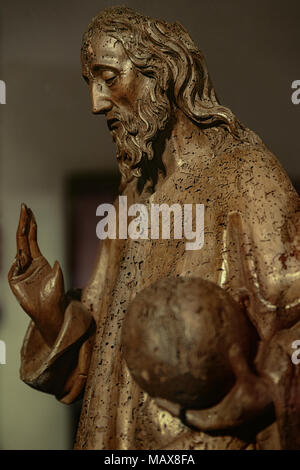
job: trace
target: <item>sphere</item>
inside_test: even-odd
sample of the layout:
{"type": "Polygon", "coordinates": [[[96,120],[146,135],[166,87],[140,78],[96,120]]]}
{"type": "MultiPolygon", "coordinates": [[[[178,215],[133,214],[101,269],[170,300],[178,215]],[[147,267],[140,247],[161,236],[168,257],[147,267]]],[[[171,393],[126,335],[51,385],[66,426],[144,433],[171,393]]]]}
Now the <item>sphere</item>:
{"type": "Polygon", "coordinates": [[[143,390],[153,397],[160,397],[180,404],[184,407],[201,409],[214,405],[229,391],[235,380],[228,354],[230,348],[234,343],[238,345],[242,353],[249,358],[252,328],[241,308],[224,289],[211,282],[198,278],[187,278],[179,277],[161,279],[138,293],[128,308],[122,331],[122,350],[129,369],[133,377],[143,390]]]}

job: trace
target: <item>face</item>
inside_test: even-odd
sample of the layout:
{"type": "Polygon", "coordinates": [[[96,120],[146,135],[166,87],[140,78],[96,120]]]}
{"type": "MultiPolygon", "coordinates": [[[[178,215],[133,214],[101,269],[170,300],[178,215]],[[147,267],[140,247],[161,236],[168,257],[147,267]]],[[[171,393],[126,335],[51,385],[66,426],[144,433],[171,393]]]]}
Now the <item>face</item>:
{"type": "Polygon", "coordinates": [[[117,134],[123,117],[136,114],[138,100],[142,99],[149,79],[137,71],[127,56],[121,44],[115,39],[105,34],[99,35],[94,35],[84,57],[82,57],[82,72],[83,76],[89,85],[92,104],[92,112],[96,114],[105,114],[107,118],[108,126],[114,137],[117,134]]]}
{"type": "Polygon", "coordinates": [[[139,72],[128,57],[121,43],[107,34],[95,32],[82,53],[82,73],[89,86],[93,113],[106,115],[108,126],[117,147],[117,156],[119,167],[125,181],[129,181],[134,176],[139,176],[141,172],[140,163],[144,155],[150,160],[153,156],[153,149],[152,144],[156,137],[167,121],[169,109],[165,101],[160,100],[157,94],[156,80],[139,72]]]}

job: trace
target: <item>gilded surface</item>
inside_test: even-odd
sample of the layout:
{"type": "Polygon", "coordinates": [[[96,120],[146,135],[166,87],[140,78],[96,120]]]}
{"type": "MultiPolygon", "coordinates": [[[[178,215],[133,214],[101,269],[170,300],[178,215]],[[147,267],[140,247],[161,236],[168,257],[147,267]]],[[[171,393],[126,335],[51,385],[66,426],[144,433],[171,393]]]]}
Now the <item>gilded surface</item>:
{"type": "Polygon", "coordinates": [[[255,134],[243,126],[230,111],[217,101],[202,54],[182,27],[140,16],[128,9],[114,8],[105,11],[93,20],[83,40],[82,57],[83,76],[88,83],[94,114],[106,114],[109,129],[117,146],[117,157],[122,175],[121,194],[128,196],[128,204],[205,204],[204,247],[200,250],[185,250],[185,240],[146,239],[106,240],[102,243],[93,274],[79,301],[65,299],[61,272],[58,263],[52,269],[39,251],[36,239],[36,224],[32,212],[23,205],[17,234],[18,254],[8,277],[13,291],[33,321],[23,344],[21,376],[30,386],[55,394],[63,403],[70,403],[85,393],[75,447],[81,449],[206,449],[299,448],[300,404],[299,369],[291,363],[292,342],[300,338],[299,308],[300,256],[299,198],[278,161],[255,134]],[[255,329],[256,337],[252,342],[254,355],[251,363],[241,356],[235,344],[229,354],[236,381],[227,395],[208,410],[186,410],[183,424],[178,403],[164,403],[151,397],[137,385],[127,367],[122,350],[122,327],[131,301],[153,282],[172,277],[199,278],[212,282],[229,293],[255,329]]]}

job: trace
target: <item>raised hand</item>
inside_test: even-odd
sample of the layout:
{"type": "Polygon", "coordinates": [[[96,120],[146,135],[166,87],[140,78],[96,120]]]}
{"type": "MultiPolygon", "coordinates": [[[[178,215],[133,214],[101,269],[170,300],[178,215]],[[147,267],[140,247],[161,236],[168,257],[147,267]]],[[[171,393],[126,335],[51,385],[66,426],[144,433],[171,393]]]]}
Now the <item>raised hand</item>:
{"type": "Polygon", "coordinates": [[[56,261],[52,269],[46,258],[41,254],[37,241],[37,226],[33,212],[22,203],[16,239],[17,243],[17,255],[8,275],[9,284],[14,294],[25,312],[29,315],[36,325],[49,347],[54,343],[58,333],[62,324],[65,306],[65,300],[63,276],[58,262],[56,261]]]}

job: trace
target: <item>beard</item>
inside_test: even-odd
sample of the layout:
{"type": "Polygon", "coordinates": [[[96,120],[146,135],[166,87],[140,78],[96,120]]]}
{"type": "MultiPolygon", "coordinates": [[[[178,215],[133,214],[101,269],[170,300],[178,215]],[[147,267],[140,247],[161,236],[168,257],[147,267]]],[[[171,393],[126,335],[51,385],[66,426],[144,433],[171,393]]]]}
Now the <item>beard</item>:
{"type": "Polygon", "coordinates": [[[142,99],[138,100],[135,112],[123,112],[115,111],[114,116],[119,122],[117,128],[109,130],[117,147],[117,159],[122,178],[121,186],[124,186],[135,177],[140,177],[142,170],[142,159],[146,158],[151,161],[154,155],[153,148],[153,144],[159,134],[166,126],[170,118],[170,103],[166,96],[158,96],[152,101],[151,96],[158,95],[157,90],[154,89],[152,94],[148,91],[142,99]]]}

